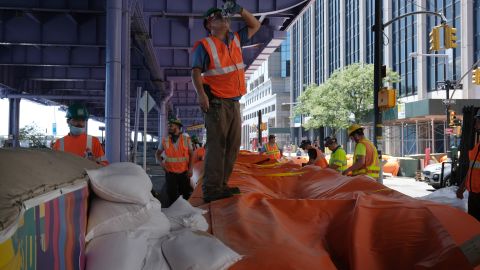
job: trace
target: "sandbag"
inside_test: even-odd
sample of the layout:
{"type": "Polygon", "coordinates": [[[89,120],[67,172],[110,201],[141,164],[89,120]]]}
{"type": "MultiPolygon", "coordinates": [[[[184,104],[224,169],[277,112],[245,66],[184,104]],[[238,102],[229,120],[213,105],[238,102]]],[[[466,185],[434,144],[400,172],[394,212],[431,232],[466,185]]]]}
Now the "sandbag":
{"type": "Polygon", "coordinates": [[[464,196],[463,200],[456,197],[456,190],[459,188],[455,186],[451,186],[449,187],[441,188],[425,196],[419,197],[417,198],[419,199],[433,201],[439,203],[445,204],[462,210],[466,212],[468,211],[468,191],[465,191],[463,195],[464,196]]]}
{"type": "Polygon", "coordinates": [[[162,237],[164,238],[151,239],[147,242],[149,243],[146,257],[145,264],[142,270],[169,270],[171,269],[166,260],[163,254],[162,247],[162,242],[166,240],[168,238],[166,237],[162,237]]]}
{"type": "Polygon", "coordinates": [[[123,203],[136,203],[146,205],[149,201],[150,197],[150,193],[152,189],[152,183],[149,177],[140,166],[129,162],[123,162],[119,163],[114,163],[102,168],[94,170],[86,170],[89,176],[92,189],[96,195],[105,200],[123,203]]]}
{"type": "Polygon", "coordinates": [[[164,213],[170,221],[172,231],[188,228],[196,230],[204,231],[208,231],[208,224],[206,220],[203,216],[206,211],[199,208],[194,207],[187,201],[180,196],[169,208],[162,209],[164,213]]]}
{"type": "Polygon", "coordinates": [[[167,234],[170,228],[170,223],[161,211],[161,206],[159,202],[153,199],[146,205],[110,202],[96,197],[92,202],[90,209],[86,238],[86,241],[89,241],[96,237],[107,234],[124,231],[132,232],[135,230],[136,235],[152,234],[152,237],[161,236],[167,234]]]}
{"type": "Polygon", "coordinates": [[[86,254],[86,270],[106,270],[110,269],[121,270],[141,270],[143,266],[146,257],[148,245],[146,239],[129,237],[127,233],[122,232],[120,233],[109,234],[94,239],[87,245],[86,254]]]}
{"type": "Polygon", "coordinates": [[[162,249],[165,257],[172,269],[179,270],[222,270],[227,269],[233,264],[242,258],[240,255],[228,247],[219,240],[211,235],[207,233],[199,231],[193,231],[186,229],[169,235],[166,240],[162,242],[162,249]]]}

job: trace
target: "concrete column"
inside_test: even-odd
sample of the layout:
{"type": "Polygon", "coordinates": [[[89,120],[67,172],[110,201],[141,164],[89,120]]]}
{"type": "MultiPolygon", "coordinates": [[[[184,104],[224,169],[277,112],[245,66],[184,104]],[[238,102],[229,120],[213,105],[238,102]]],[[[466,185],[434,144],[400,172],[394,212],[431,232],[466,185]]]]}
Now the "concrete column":
{"type": "Polygon", "coordinates": [[[366,2],[364,1],[359,1],[359,60],[362,64],[366,62],[366,33],[367,31],[371,31],[371,29],[367,29],[366,18],[366,2]]]}
{"type": "MultiPolygon", "coordinates": [[[[418,87],[417,90],[418,100],[421,100],[427,98],[427,57],[420,56],[416,58],[417,64],[417,70],[416,79],[418,87]]],[[[429,15],[416,15],[417,22],[416,26],[417,30],[417,37],[423,37],[416,39],[417,45],[417,52],[422,54],[423,53],[428,53],[429,49],[428,39],[427,20],[429,15]]],[[[427,6],[427,0],[418,0],[418,5],[423,6],[427,6]]]]}
{"type": "Polygon", "coordinates": [[[120,152],[122,147],[120,138],[122,133],[121,126],[122,95],[121,91],[122,79],[121,57],[122,39],[122,0],[107,0],[106,30],[106,34],[106,72],[105,101],[106,141],[105,145],[107,158],[110,163],[121,161],[121,154],[120,152]]]}
{"type": "MultiPolygon", "coordinates": [[[[474,55],[474,16],[478,16],[478,14],[473,15],[473,11],[474,7],[473,4],[474,0],[461,0],[461,14],[460,19],[462,31],[457,32],[457,35],[460,35],[461,41],[461,75],[465,74],[475,62],[474,55]]],[[[461,83],[463,84],[463,99],[470,99],[479,98],[480,96],[479,94],[475,94],[480,90],[478,86],[474,86],[471,81],[471,75],[465,77],[461,83]]]]}
{"type": "Polygon", "coordinates": [[[329,21],[329,8],[328,3],[330,2],[326,0],[323,2],[324,6],[324,25],[323,23],[324,29],[324,59],[325,59],[324,63],[325,67],[324,68],[325,75],[324,77],[326,81],[329,77],[329,64],[330,60],[329,53],[329,27],[328,29],[329,21]]]}
{"type": "MultiPolygon", "coordinates": [[[[392,38],[392,26],[390,26],[385,29],[384,33],[390,38],[390,41],[388,45],[384,47],[384,64],[389,68],[391,68],[393,63],[393,59],[392,48],[393,46],[391,36],[392,38]]],[[[383,3],[384,11],[383,15],[384,17],[383,21],[385,22],[389,21],[393,18],[392,1],[388,0],[384,0],[383,3]]]]}
{"type": "Polygon", "coordinates": [[[345,15],[346,10],[345,5],[345,1],[347,0],[340,0],[340,8],[339,6],[340,12],[340,19],[339,17],[340,23],[340,39],[339,37],[340,45],[339,43],[340,49],[340,67],[344,67],[346,62],[345,49],[346,40],[345,31],[346,24],[345,15]]]}
{"type": "Polygon", "coordinates": [[[21,99],[19,98],[9,98],[9,121],[8,130],[9,139],[12,143],[11,147],[19,147],[19,127],[20,107],[20,103],[21,99]]]}
{"type": "Polygon", "coordinates": [[[131,21],[130,0],[123,0],[122,32],[122,49],[121,47],[122,55],[121,64],[122,68],[121,95],[122,98],[121,103],[121,124],[120,131],[121,129],[120,138],[120,161],[127,161],[130,153],[130,128],[130,70],[131,66],[130,59],[131,34],[130,36],[131,21]]]}

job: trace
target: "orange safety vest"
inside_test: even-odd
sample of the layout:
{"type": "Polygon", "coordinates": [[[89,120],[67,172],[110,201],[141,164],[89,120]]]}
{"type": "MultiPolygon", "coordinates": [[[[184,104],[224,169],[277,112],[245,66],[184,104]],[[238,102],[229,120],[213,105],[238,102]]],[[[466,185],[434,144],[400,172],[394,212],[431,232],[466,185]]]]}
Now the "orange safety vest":
{"type": "Polygon", "coordinates": [[[317,148],[313,148],[316,150],[317,154],[317,160],[315,164],[313,165],[320,166],[322,168],[326,168],[328,167],[328,163],[325,157],[325,156],[321,150],[317,148]]]}
{"type": "Polygon", "coordinates": [[[479,193],[480,191],[480,152],[479,154],[480,148],[480,142],[474,146],[474,148],[469,151],[469,157],[470,163],[468,173],[467,171],[467,176],[465,180],[466,182],[465,184],[468,191],[471,192],[479,193]]]}
{"type": "Polygon", "coordinates": [[[99,140],[95,137],[83,133],[77,136],[70,135],[70,134],[62,138],[58,139],[55,143],[53,147],[54,150],[66,152],[74,154],[81,157],[88,158],[89,154],[94,156],[96,162],[100,164],[105,166],[109,164],[105,156],[103,149],[99,140]]]}
{"type": "Polygon", "coordinates": [[[196,149],[195,149],[193,154],[194,158],[194,162],[200,161],[204,160],[205,155],[205,151],[206,152],[204,147],[200,147],[196,149]]]}
{"type": "Polygon", "coordinates": [[[239,34],[235,32],[233,42],[229,41],[231,45],[227,46],[223,41],[212,35],[201,40],[195,46],[201,43],[204,47],[209,56],[210,62],[207,70],[202,75],[204,83],[210,86],[211,91],[214,96],[222,98],[230,98],[242,96],[246,93],[245,66],[243,60],[239,34]]]}
{"type": "MultiPolygon", "coordinates": [[[[365,139],[360,140],[358,144],[364,144],[366,148],[366,153],[364,166],[361,168],[352,172],[352,176],[359,175],[366,175],[370,176],[375,179],[379,179],[380,165],[377,149],[375,147],[372,142],[371,142],[367,139],[363,138],[365,139]]],[[[356,163],[357,157],[358,156],[354,155],[353,162],[354,163],[356,163]]]]}
{"type": "Polygon", "coordinates": [[[268,142],[265,146],[266,150],[266,155],[271,159],[277,159],[277,160],[281,158],[281,154],[276,143],[272,146],[268,145],[270,144],[268,142]]]}
{"type": "Polygon", "coordinates": [[[190,138],[181,133],[177,141],[177,146],[173,143],[170,136],[162,139],[162,145],[165,152],[166,157],[164,162],[165,164],[165,170],[169,172],[178,173],[182,173],[188,170],[189,160],[189,150],[188,145],[190,144],[189,139],[190,138]]]}

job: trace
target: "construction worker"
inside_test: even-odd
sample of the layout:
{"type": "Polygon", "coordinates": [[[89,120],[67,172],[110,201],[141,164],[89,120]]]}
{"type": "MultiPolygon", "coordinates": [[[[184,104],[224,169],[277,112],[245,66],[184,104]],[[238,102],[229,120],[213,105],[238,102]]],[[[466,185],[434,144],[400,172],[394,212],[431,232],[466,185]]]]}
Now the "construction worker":
{"type": "Polygon", "coordinates": [[[160,165],[164,168],[166,175],[167,192],[170,206],[181,194],[186,201],[190,196],[193,190],[190,184],[190,177],[192,176],[193,160],[192,156],[193,152],[189,135],[181,133],[182,124],[181,121],[175,118],[169,119],[168,130],[168,137],[163,137],[156,153],[156,157],[160,165]]]}
{"type": "Polygon", "coordinates": [[[191,138],[193,150],[193,157],[194,163],[198,161],[203,161],[205,156],[205,149],[206,148],[202,147],[202,143],[200,143],[196,135],[192,135],[191,138]]]}
{"type": "Polygon", "coordinates": [[[260,154],[265,154],[271,159],[279,160],[282,156],[283,154],[281,148],[280,150],[278,146],[276,143],[276,136],[272,134],[268,136],[268,143],[265,144],[262,148],[260,152],[262,153],[260,154]]]}
{"type": "Polygon", "coordinates": [[[337,139],[334,137],[327,137],[325,140],[325,146],[327,147],[332,151],[329,162],[329,168],[331,168],[340,172],[342,172],[347,169],[347,162],[346,153],[343,148],[339,145],[338,146],[337,139]]]}
{"type": "Polygon", "coordinates": [[[192,80],[197,93],[198,102],[205,115],[205,124],[207,132],[205,168],[202,188],[204,201],[208,202],[230,197],[239,192],[238,188],[226,185],[230,176],[239,151],[241,140],[241,121],[239,100],[246,92],[245,67],[243,60],[241,47],[246,44],[249,40],[260,28],[260,22],[249,12],[233,1],[229,1],[230,7],[225,13],[230,14],[239,14],[246,23],[246,27],[237,32],[231,32],[229,18],[222,16],[222,10],[215,8],[209,9],[204,15],[204,27],[209,32],[209,36],[198,41],[194,46],[192,54],[192,80]]]}
{"type": "MultiPolygon", "coordinates": [[[[458,199],[463,199],[463,194],[466,188],[469,192],[468,201],[468,213],[479,221],[480,221],[480,140],[468,153],[470,163],[468,171],[466,177],[462,182],[457,190],[456,194],[458,199]]],[[[475,117],[474,129],[476,133],[480,133],[480,111],[479,109],[475,117]]]]}
{"type": "Polygon", "coordinates": [[[326,168],[328,167],[328,163],[327,162],[324,154],[320,149],[313,147],[310,140],[302,140],[302,141],[299,147],[305,151],[310,152],[312,151],[310,150],[315,150],[316,154],[309,154],[309,157],[316,157],[314,158],[309,158],[309,162],[305,165],[313,165],[318,166],[322,168],[326,168]]]}
{"type": "Polygon", "coordinates": [[[379,180],[380,164],[376,147],[365,136],[363,127],[357,124],[352,124],[348,129],[348,135],[356,144],[353,159],[353,165],[344,171],[343,170],[343,175],[346,175],[350,173],[354,176],[359,175],[367,175],[373,178],[378,181],[379,180]]]}
{"type": "Polygon", "coordinates": [[[62,151],[74,154],[78,156],[86,158],[99,164],[104,166],[109,165],[100,142],[96,137],[88,135],[86,132],[86,126],[89,116],[88,110],[86,109],[85,105],[76,103],[68,107],[66,114],[67,122],[70,131],[69,134],[57,140],[53,146],[53,150],[62,151]]]}

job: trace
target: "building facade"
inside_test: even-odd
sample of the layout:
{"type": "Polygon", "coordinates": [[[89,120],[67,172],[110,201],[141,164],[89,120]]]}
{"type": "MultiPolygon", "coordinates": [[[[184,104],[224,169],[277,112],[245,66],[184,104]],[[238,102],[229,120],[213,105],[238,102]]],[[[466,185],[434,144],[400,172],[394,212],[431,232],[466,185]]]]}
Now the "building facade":
{"type": "MultiPolygon", "coordinates": [[[[437,81],[460,79],[480,57],[480,0],[451,0],[435,1],[419,0],[415,1],[383,0],[383,18],[384,23],[403,14],[415,11],[425,10],[441,12],[447,19],[447,24],[457,28],[457,49],[442,50],[438,53],[448,57],[433,57],[421,55],[429,53],[429,34],[433,26],[440,25],[439,17],[427,15],[415,15],[398,20],[384,30],[384,65],[400,74],[401,81],[391,86],[397,89],[400,106],[384,114],[384,139],[382,143],[383,153],[395,155],[403,155],[423,153],[427,147],[432,149],[433,153],[445,151],[445,145],[450,144],[445,133],[446,111],[442,101],[446,96],[446,91],[437,89],[437,81]]],[[[295,103],[300,95],[309,84],[322,84],[336,70],[353,63],[374,63],[374,34],[371,30],[374,23],[375,13],[375,0],[315,0],[304,12],[290,29],[291,53],[291,103],[295,103]]],[[[454,94],[450,90],[450,98],[458,100],[453,107],[459,115],[463,105],[479,105],[480,87],[471,84],[471,74],[462,79],[463,89],[456,90],[454,94]]],[[[306,131],[299,126],[306,120],[304,115],[295,117],[292,112],[291,123],[293,140],[297,142],[305,138],[315,139],[318,134],[314,131],[306,131]]],[[[345,134],[340,134],[340,141],[345,144],[347,140],[345,134]]],[[[370,138],[374,135],[369,133],[371,128],[366,130],[370,138]]]]}
{"type": "Polygon", "coordinates": [[[251,150],[257,150],[259,145],[257,128],[258,124],[258,112],[260,111],[262,115],[262,122],[267,124],[267,130],[262,131],[262,143],[267,141],[268,135],[275,134],[277,138],[277,143],[282,148],[290,139],[289,124],[290,126],[290,108],[289,104],[290,100],[290,80],[289,76],[290,70],[290,60],[289,39],[287,39],[267,60],[263,62],[259,68],[251,75],[247,81],[247,93],[242,99],[242,149],[251,150]]]}

